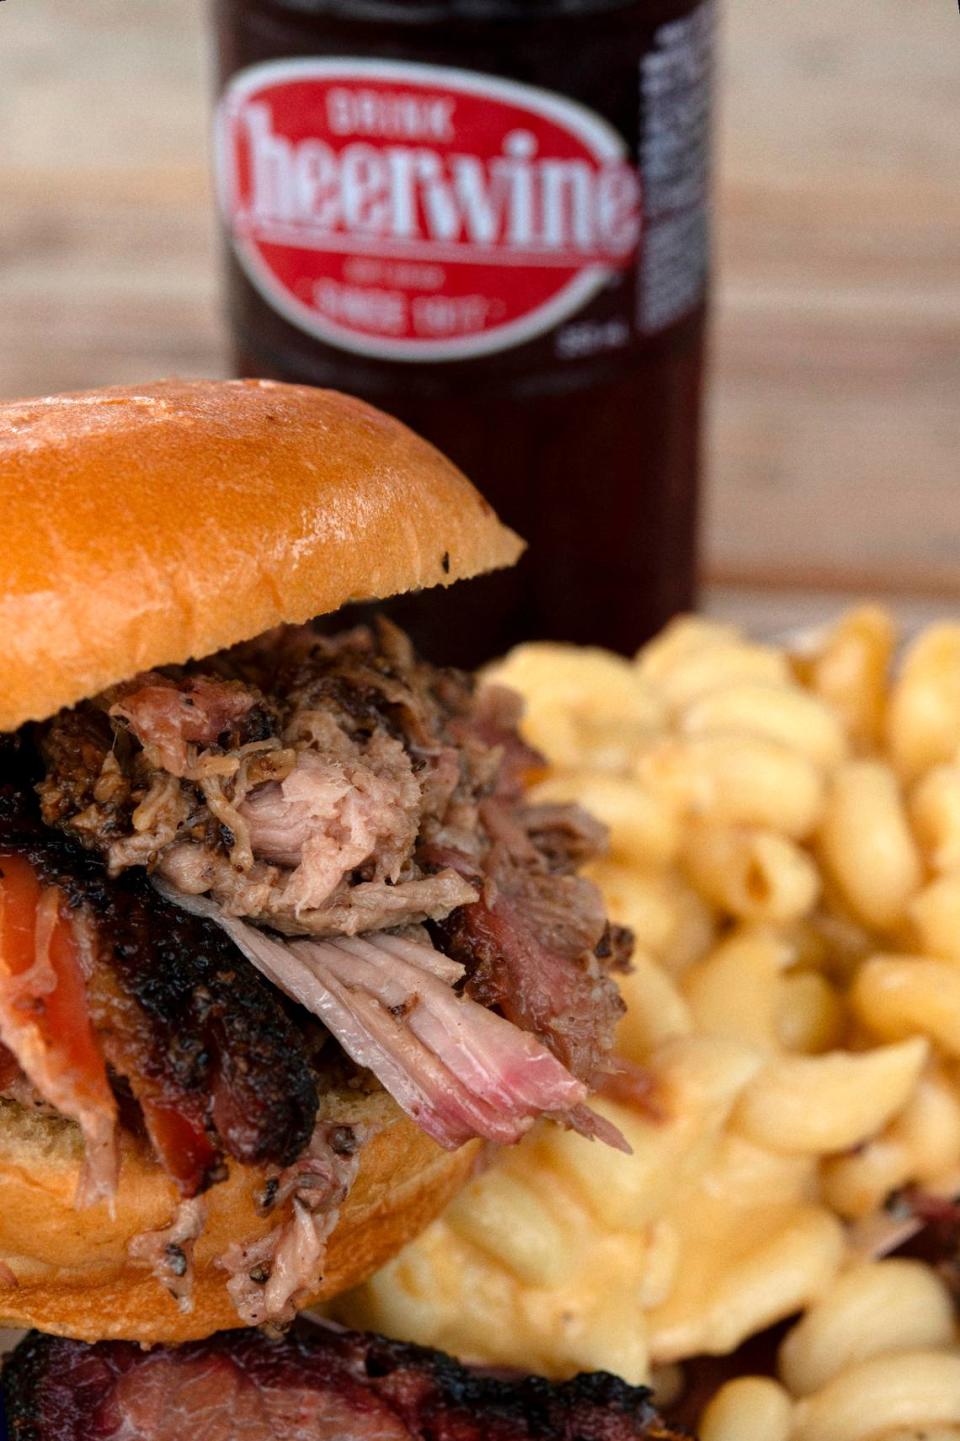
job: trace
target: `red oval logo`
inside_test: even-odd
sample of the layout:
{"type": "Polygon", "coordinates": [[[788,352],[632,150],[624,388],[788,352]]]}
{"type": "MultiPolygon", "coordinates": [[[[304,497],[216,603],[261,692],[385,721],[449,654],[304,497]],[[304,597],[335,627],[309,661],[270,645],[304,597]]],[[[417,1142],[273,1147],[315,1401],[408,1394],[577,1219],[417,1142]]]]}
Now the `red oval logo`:
{"type": "Polygon", "coordinates": [[[640,237],[640,180],[621,136],[600,116],[552,92],[473,72],[408,63],[340,59],[267,62],[236,74],[223,97],[217,118],[216,163],[221,207],[237,257],[253,284],[282,316],[318,339],[361,354],[413,361],[474,357],[520,344],[552,328],[584,305],[613,273],[633,265],[640,237]]]}

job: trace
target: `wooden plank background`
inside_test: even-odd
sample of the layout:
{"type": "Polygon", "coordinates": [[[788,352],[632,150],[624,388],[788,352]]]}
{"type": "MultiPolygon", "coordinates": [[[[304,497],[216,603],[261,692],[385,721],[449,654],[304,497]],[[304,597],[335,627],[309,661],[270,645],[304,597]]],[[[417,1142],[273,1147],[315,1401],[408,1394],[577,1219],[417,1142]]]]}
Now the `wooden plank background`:
{"type": "MultiPolygon", "coordinates": [[[[717,275],[704,566],[720,609],[777,614],[832,608],[839,594],[870,590],[952,605],[960,594],[960,20],[950,0],[808,0],[790,5],[724,0],[717,163],[717,275]]],[[[219,374],[225,366],[207,152],[210,65],[203,4],[187,0],[3,0],[0,20],[0,395],[26,394],[172,373],[219,374]]]]}

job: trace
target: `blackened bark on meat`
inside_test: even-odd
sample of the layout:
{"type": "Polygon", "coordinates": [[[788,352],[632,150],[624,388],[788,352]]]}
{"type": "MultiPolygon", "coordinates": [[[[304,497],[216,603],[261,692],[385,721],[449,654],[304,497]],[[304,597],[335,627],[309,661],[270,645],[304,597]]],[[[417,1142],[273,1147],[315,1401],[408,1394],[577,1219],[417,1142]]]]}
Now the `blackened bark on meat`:
{"type": "Polygon", "coordinates": [[[318,1101],[303,1045],[275,992],[265,984],[218,927],[165,902],[139,877],[126,879],[87,899],[97,915],[98,930],[121,984],[148,1017],[172,1073],[175,1086],[184,1091],[211,1095],[213,1124],[227,1151],[242,1162],[289,1164],[300,1154],[312,1132],[318,1101]]]}
{"type": "MultiPolygon", "coordinates": [[[[62,711],[53,720],[33,729],[45,770],[38,787],[43,821],[50,826],[65,824],[84,845],[103,850],[113,842],[130,835],[134,809],[145,798],[156,774],[123,716],[110,717],[111,698],[129,693],[130,685],[106,692],[94,702],[85,702],[71,710],[62,711]]],[[[261,695],[242,693],[233,700],[234,686],[220,705],[225,728],[206,742],[206,750],[227,753],[274,736],[278,725],[277,710],[261,695]]],[[[184,736],[177,736],[176,721],[183,723],[183,715],[159,719],[168,752],[179,746],[185,759],[188,744],[201,734],[209,712],[185,711],[194,726],[184,725],[184,736]]],[[[148,697],[154,693],[162,697],[168,693],[190,704],[190,692],[181,697],[177,683],[158,673],[156,685],[145,685],[129,694],[131,704],[141,697],[140,709],[149,714],[148,697]]],[[[184,689],[202,682],[184,678],[179,683],[184,689]]],[[[208,690],[224,682],[204,681],[208,690]]]]}
{"type": "Polygon", "coordinates": [[[455,696],[457,704],[466,705],[473,690],[473,680],[456,672],[441,672],[418,659],[407,636],[381,617],[375,628],[360,627],[328,638],[303,629],[289,631],[267,682],[271,691],[282,697],[288,718],[301,710],[332,708],[338,711],[348,733],[369,736],[381,727],[413,749],[435,747],[442,722],[455,696]]]}
{"type": "Polygon", "coordinates": [[[402,739],[402,732],[385,706],[383,694],[370,683],[351,681],[345,675],[323,675],[292,693],[297,697],[295,703],[290,707],[291,711],[299,708],[329,711],[336,716],[346,734],[356,741],[367,740],[383,727],[393,738],[402,739]]]}
{"type": "Polygon", "coordinates": [[[357,1441],[637,1441],[682,1441],[682,1433],[668,1428],[652,1407],[649,1392],[604,1373],[585,1374],[558,1385],[537,1377],[502,1380],[477,1372],[438,1352],[381,1338],[299,1322],[283,1340],[271,1340],[257,1331],[227,1333],[179,1348],[144,1351],[132,1343],[108,1342],[93,1345],[32,1333],[12,1354],[2,1378],[12,1441],[103,1441],[122,1433],[149,1439],[159,1421],[165,1435],[240,1435],[251,1441],[268,1441],[281,1434],[292,1441],[339,1434],[357,1441]]]}
{"type": "MultiPolygon", "coordinates": [[[[95,804],[95,787],[114,742],[114,728],[105,712],[90,703],[83,703],[74,709],[61,712],[42,732],[41,750],[47,768],[40,790],[44,821],[51,826],[71,819],[95,804]]],[[[105,804],[101,803],[103,836],[121,833],[127,825],[131,788],[129,781],[120,769],[115,792],[105,804]]],[[[131,749],[129,740],[124,749],[131,749]]]]}
{"type": "MultiPolygon", "coordinates": [[[[0,845],[23,854],[47,883],[57,885],[91,923],[94,955],[89,984],[94,1015],[106,1018],[100,1032],[108,1060],[146,1110],[148,1129],[158,1114],[180,1116],[190,1129],[211,1132],[211,1147],[196,1144],[195,1162],[176,1176],[186,1194],[191,1194],[213,1179],[217,1137],[227,1153],[246,1163],[291,1164],[307,1144],[315,1123],[317,1092],[304,1041],[275,990],[264,982],[218,927],[163,901],[140,871],[108,880],[100,861],[58,832],[42,826],[24,789],[0,787],[0,845]]],[[[183,1130],[175,1126],[171,1145],[183,1130]]]]}

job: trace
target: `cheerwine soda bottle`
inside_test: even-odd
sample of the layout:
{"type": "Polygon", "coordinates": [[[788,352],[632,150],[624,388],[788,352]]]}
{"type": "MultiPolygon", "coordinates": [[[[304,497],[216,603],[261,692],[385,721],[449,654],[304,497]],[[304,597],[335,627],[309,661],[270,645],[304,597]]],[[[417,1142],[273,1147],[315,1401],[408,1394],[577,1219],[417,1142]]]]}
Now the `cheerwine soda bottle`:
{"type": "Polygon", "coordinates": [[[600,643],[629,653],[693,596],[708,237],[708,158],[713,0],[216,0],[220,71],[214,150],[237,371],[350,390],[406,420],[456,461],[531,544],[517,571],[396,603],[393,611],[434,659],[474,663],[532,636],[600,643]]]}

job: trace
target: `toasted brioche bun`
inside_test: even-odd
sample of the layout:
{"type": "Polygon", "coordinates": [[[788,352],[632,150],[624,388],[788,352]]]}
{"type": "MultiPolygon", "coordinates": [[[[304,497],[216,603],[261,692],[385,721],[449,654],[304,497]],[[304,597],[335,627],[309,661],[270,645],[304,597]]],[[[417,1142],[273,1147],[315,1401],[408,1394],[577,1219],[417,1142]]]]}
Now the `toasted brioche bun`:
{"type": "Polygon", "coordinates": [[[419,588],[443,585],[515,562],[523,545],[452,463],[400,423],[356,399],[332,392],[265,381],[168,381],[0,405],[0,536],[0,630],[4,634],[0,732],[43,718],[151,667],[199,658],[285,622],[298,623],[360,599],[381,599],[419,588]]]}
{"type": "MultiPolygon", "coordinates": [[[[168,1226],[178,1203],[177,1192],[147,1149],[125,1134],[119,1186],[113,1216],[105,1202],[78,1211],[72,1203],[84,1153],[79,1131],[70,1121],[33,1114],[9,1101],[0,1110],[0,1325],[32,1327],[88,1341],[119,1338],[145,1342],[179,1343],[243,1324],[226,1289],[227,1274],[216,1262],[232,1242],[254,1241],[290,1216],[289,1208],[278,1207],[266,1218],[257,1213],[255,1200],[267,1179],[259,1169],[232,1165],[228,1179],[206,1192],[207,1221],[195,1249],[193,1309],[184,1313],[148,1268],[129,1259],[128,1248],[136,1236],[168,1226]]],[[[324,1300],[364,1280],[438,1215],[478,1165],[481,1142],[471,1142],[452,1153],[443,1151],[403,1115],[384,1091],[365,1096],[337,1093],[323,1097],[323,1110],[343,1122],[365,1121],[379,1128],[363,1149],[359,1172],[328,1243],[322,1287],[310,1301],[324,1300]]]]}

